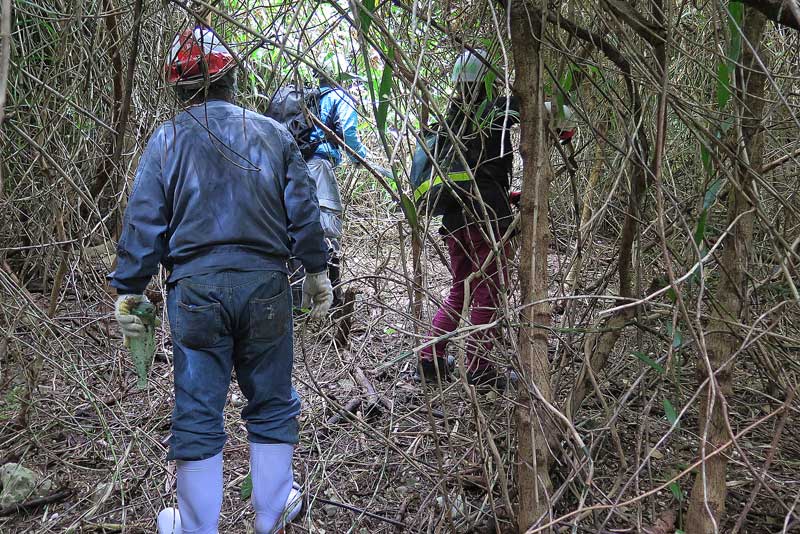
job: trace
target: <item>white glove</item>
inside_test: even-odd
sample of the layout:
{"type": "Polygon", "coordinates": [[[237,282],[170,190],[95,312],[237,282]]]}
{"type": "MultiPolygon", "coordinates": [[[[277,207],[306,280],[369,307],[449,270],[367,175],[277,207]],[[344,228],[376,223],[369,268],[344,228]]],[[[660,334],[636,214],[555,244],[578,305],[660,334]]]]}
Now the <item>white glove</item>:
{"type": "Polygon", "coordinates": [[[115,303],[115,317],[122,332],[125,338],[134,338],[143,335],[145,331],[145,327],[140,319],[131,313],[134,308],[141,302],[150,302],[145,295],[119,295],[115,303]]]}
{"type": "Polygon", "coordinates": [[[317,321],[326,317],[333,301],[333,289],[326,270],[321,272],[313,274],[306,274],[302,289],[303,293],[302,304],[303,309],[311,307],[311,319],[317,321]]]}

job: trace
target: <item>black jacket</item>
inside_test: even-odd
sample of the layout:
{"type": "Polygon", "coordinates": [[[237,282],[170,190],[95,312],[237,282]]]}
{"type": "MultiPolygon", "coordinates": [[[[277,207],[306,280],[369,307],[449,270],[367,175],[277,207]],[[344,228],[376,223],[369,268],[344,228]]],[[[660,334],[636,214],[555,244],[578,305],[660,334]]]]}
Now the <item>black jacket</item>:
{"type": "Polygon", "coordinates": [[[450,128],[460,141],[465,159],[475,179],[473,187],[477,187],[486,210],[486,215],[474,191],[471,195],[461,195],[463,204],[454,199],[445,210],[442,223],[444,232],[451,233],[469,224],[480,222],[486,223],[487,217],[494,224],[497,231],[502,232],[510,225],[512,217],[509,201],[509,192],[513,161],[513,150],[510,133],[511,126],[519,122],[519,106],[516,97],[501,97],[473,107],[474,112],[465,112],[458,103],[452,104],[446,120],[450,128]]]}

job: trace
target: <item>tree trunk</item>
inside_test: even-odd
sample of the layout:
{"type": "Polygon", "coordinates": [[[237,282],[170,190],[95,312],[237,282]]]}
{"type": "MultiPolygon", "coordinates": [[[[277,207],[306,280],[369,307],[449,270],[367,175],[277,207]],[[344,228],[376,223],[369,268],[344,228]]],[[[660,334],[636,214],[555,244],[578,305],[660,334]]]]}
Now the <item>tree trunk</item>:
{"type": "Polygon", "coordinates": [[[537,0],[517,0],[511,3],[511,35],[515,64],[515,93],[520,102],[521,130],[520,144],[523,167],[521,210],[521,245],[519,274],[521,286],[523,307],[519,337],[519,356],[525,387],[520,388],[519,406],[516,413],[518,443],[518,460],[517,471],[519,506],[517,519],[519,532],[525,532],[528,528],[549,515],[549,501],[552,491],[549,469],[551,459],[546,437],[554,434],[546,430],[551,426],[541,401],[551,399],[547,350],[547,327],[551,321],[551,305],[546,302],[548,285],[547,261],[548,243],[548,194],[551,171],[549,161],[545,154],[542,115],[541,64],[539,54],[539,44],[541,37],[541,21],[534,16],[537,0]]]}
{"type": "MultiPolygon", "coordinates": [[[[728,198],[727,225],[739,219],[729,234],[725,236],[719,260],[720,281],[714,296],[705,338],[707,361],[700,355],[696,365],[699,383],[709,378],[709,366],[714,375],[701,393],[699,408],[699,431],[702,455],[707,455],[729,440],[724,402],[732,393],[733,364],[724,365],[740,346],[739,336],[732,329],[733,322],[738,322],[746,307],[744,292],[748,259],[748,245],[753,235],[753,213],[746,213],[756,200],[752,184],[754,175],[743,165],[735,164],[733,171],[736,183],[731,183],[728,198]]],[[[761,169],[763,161],[764,133],[762,126],[766,75],[749,46],[745,44],[742,49],[742,67],[737,69],[743,144],[737,142],[739,158],[748,161],[751,169],[761,169]]],[[[725,510],[727,457],[723,454],[718,454],[705,460],[698,473],[691,493],[686,534],[703,534],[720,532],[725,510]]],[[[745,11],[743,28],[746,39],[761,53],[762,49],[760,45],[765,23],[764,15],[748,7],[745,11]]]]}

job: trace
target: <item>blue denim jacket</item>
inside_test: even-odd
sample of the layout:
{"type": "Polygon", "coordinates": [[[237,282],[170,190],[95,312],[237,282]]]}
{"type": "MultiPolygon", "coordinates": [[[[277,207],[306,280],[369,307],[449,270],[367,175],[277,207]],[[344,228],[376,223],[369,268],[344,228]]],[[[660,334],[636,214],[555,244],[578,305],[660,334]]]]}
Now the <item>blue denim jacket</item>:
{"type": "MultiPolygon", "coordinates": [[[[336,88],[331,90],[328,86],[321,86],[322,91],[328,91],[319,101],[319,118],[322,123],[327,124],[329,115],[334,111],[336,115],[331,122],[337,125],[336,131],[339,131],[346,145],[363,158],[367,156],[367,149],[361,142],[357,133],[358,117],[353,97],[341,89],[336,88]]],[[[316,148],[314,156],[329,159],[335,167],[340,163],[342,158],[340,148],[330,142],[324,141],[316,148]]],[[[315,128],[311,136],[312,142],[326,137],[324,132],[319,128],[315,128]]],[[[358,161],[350,155],[352,161],[358,161]]]]}
{"type": "Polygon", "coordinates": [[[140,160],[125,215],[117,252],[117,269],[108,277],[120,294],[142,293],[161,262],[170,272],[170,283],[188,276],[226,270],[286,270],[286,261],[291,254],[298,257],[309,274],[325,270],[327,260],[314,181],[310,179],[305,161],[288,131],[273,120],[223,101],[213,100],[183,112],[159,127],[151,137],[140,160]]]}

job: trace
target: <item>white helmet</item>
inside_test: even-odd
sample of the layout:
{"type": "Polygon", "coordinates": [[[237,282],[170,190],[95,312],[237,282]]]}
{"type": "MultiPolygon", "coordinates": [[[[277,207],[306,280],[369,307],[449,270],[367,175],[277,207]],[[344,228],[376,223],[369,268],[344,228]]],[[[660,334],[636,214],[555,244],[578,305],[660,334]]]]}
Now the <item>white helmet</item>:
{"type": "Polygon", "coordinates": [[[548,114],[553,122],[553,127],[556,129],[568,129],[576,127],[576,123],[573,119],[574,111],[568,106],[563,104],[562,109],[563,115],[559,115],[552,110],[552,105],[550,101],[545,101],[544,105],[548,114]]]}
{"type": "Polygon", "coordinates": [[[476,82],[482,80],[488,69],[485,63],[480,58],[488,61],[488,55],[486,51],[481,49],[476,49],[477,55],[469,50],[464,51],[455,62],[451,78],[451,82],[456,83],[465,83],[476,82]]]}
{"type": "Polygon", "coordinates": [[[573,137],[575,133],[577,125],[572,108],[566,105],[562,105],[562,114],[558,114],[553,111],[553,107],[550,101],[545,101],[544,105],[552,125],[559,137],[559,141],[564,144],[570,141],[573,137]]]}
{"type": "Polygon", "coordinates": [[[317,55],[316,60],[316,71],[319,73],[323,73],[332,78],[335,79],[342,73],[348,71],[349,63],[343,55],[335,52],[324,52],[317,55]]]}

